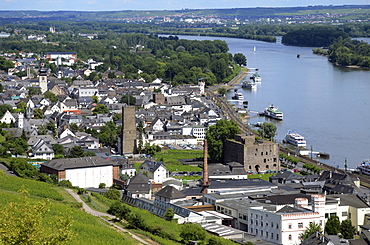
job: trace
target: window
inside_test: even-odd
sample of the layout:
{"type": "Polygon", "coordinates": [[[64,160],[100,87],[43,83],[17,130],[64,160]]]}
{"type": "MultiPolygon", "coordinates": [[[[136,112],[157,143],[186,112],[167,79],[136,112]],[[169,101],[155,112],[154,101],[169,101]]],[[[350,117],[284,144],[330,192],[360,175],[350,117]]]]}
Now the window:
{"type": "Polygon", "coordinates": [[[292,235],[289,235],[288,238],[290,240],[292,240],[292,235]]]}
{"type": "Polygon", "coordinates": [[[276,240],[279,240],[279,234],[276,234],[276,240]]]}
{"type": "Polygon", "coordinates": [[[271,227],[273,227],[274,226],[272,221],[271,223],[271,227]]]}
{"type": "Polygon", "coordinates": [[[268,238],[268,231],[266,231],[266,238],[268,238]]]}
{"type": "Polygon", "coordinates": [[[274,237],[274,234],[272,232],[271,234],[271,239],[275,238],[274,237]]]}
{"type": "Polygon", "coordinates": [[[261,230],[261,237],[263,237],[263,230],[261,230]]]}
{"type": "Polygon", "coordinates": [[[252,229],[251,227],[250,232],[253,233],[253,228],[252,229]]]}
{"type": "Polygon", "coordinates": [[[291,229],[292,229],[292,224],[290,224],[292,223],[288,224],[288,228],[291,229]]]}
{"type": "Polygon", "coordinates": [[[253,224],[253,219],[251,219],[251,224],[253,224]]]}
{"type": "Polygon", "coordinates": [[[302,223],[298,223],[298,228],[303,228],[303,223],[301,222],[302,223]]]}

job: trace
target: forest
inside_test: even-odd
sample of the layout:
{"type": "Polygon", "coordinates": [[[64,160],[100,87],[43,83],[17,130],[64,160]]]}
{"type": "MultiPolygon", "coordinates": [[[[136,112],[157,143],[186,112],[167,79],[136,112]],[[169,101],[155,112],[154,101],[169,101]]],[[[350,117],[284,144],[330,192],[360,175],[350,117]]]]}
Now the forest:
{"type": "Polygon", "coordinates": [[[282,38],[282,43],[286,45],[302,46],[311,47],[327,47],[333,43],[337,39],[340,37],[345,38],[349,37],[349,35],[342,31],[326,29],[316,29],[312,30],[300,30],[292,31],[286,34],[282,38]]]}

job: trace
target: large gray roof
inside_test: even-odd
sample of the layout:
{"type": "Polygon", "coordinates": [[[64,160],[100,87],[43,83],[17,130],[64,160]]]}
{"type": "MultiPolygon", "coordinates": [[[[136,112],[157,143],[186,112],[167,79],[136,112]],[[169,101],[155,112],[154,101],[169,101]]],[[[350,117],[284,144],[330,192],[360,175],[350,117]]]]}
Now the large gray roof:
{"type": "Polygon", "coordinates": [[[114,162],[97,157],[84,157],[80,158],[59,159],[55,159],[42,164],[46,167],[60,171],[68,169],[85,168],[103,166],[111,166],[115,165],[114,162]]]}

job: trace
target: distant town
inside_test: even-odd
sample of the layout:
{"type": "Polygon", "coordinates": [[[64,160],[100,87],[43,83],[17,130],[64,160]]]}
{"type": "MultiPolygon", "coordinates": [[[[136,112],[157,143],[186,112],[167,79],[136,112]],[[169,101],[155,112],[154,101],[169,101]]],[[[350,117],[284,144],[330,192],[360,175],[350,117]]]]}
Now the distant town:
{"type": "MultiPolygon", "coordinates": [[[[2,126],[0,141],[0,156],[5,159],[11,159],[5,171],[16,178],[23,177],[56,184],[62,183],[79,191],[106,195],[110,187],[120,190],[118,200],[133,207],[139,208],[178,224],[197,223],[212,235],[242,244],[370,244],[370,200],[369,190],[360,185],[360,180],[347,172],[323,169],[294,157],[297,152],[281,152],[279,144],[252,131],[235,130],[221,142],[221,159],[211,159],[209,149],[218,143],[207,141],[207,133],[219,127],[216,135],[223,135],[229,125],[235,126],[220,102],[221,100],[236,117],[245,117],[245,111],[232,109],[225,97],[226,89],[232,89],[232,79],[243,79],[241,67],[246,66],[247,58],[240,54],[231,55],[223,42],[184,42],[175,37],[160,38],[154,35],[130,34],[112,41],[101,33],[69,35],[49,25],[47,33],[37,32],[31,33],[26,29],[8,29],[0,33],[2,41],[8,38],[15,41],[5,43],[9,49],[1,52],[0,67],[0,122],[2,126]],[[156,157],[162,150],[168,155],[185,153],[175,163],[156,157]],[[72,51],[57,51],[53,49],[69,49],[80,42],[90,42],[91,46],[78,46],[72,51]],[[94,47],[102,50],[95,53],[88,48],[94,47]],[[12,45],[19,45],[25,49],[15,50],[12,45]],[[75,39],[70,43],[62,39],[75,39]],[[36,51],[30,51],[32,44],[36,51]]],[[[217,16],[198,16],[185,14],[114,19],[129,23],[160,22],[164,23],[179,22],[184,28],[195,23],[225,25],[231,21],[217,16]]],[[[328,19],[337,24],[333,19],[346,15],[318,13],[292,17],[257,18],[252,22],[279,23],[319,23],[328,19]]],[[[248,19],[233,16],[231,25],[247,25],[248,19]]],[[[180,242],[187,243],[201,238],[191,237],[187,240],[184,236],[180,242]]],[[[43,16],[24,16],[21,18],[38,18],[43,16]]],[[[137,223],[135,229],[146,230],[137,223]]]]}

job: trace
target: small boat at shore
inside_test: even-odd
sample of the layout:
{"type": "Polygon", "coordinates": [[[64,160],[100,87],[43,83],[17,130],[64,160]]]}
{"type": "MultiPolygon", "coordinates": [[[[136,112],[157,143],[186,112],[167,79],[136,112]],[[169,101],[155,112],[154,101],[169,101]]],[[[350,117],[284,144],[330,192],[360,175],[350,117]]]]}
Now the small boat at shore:
{"type": "Polygon", "coordinates": [[[253,82],[257,83],[262,81],[262,79],[260,75],[256,72],[256,73],[253,74],[252,77],[250,77],[253,81],[253,82]]]}
{"type": "Polygon", "coordinates": [[[242,88],[245,89],[255,89],[257,88],[257,84],[253,81],[243,81],[242,84],[242,88]]]}
{"type": "Polygon", "coordinates": [[[325,159],[329,159],[330,158],[330,154],[325,152],[320,152],[316,154],[317,157],[325,159]]]}
{"type": "Polygon", "coordinates": [[[242,93],[240,92],[235,92],[234,97],[233,95],[232,99],[237,100],[244,100],[244,97],[242,93]]]}
{"type": "Polygon", "coordinates": [[[267,117],[274,118],[272,119],[282,120],[283,118],[283,112],[281,111],[276,107],[271,104],[269,107],[265,108],[263,115],[267,117]]]}

